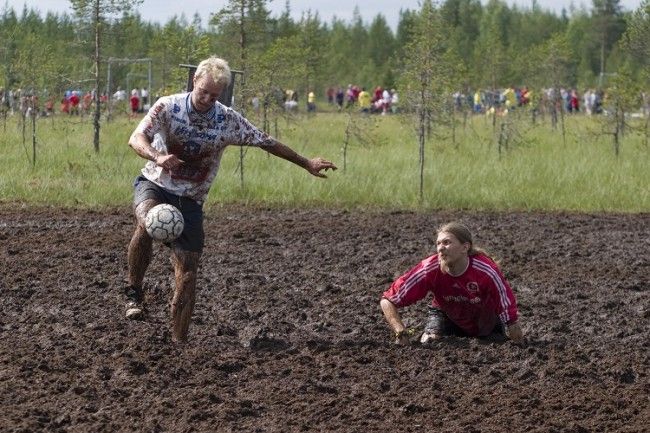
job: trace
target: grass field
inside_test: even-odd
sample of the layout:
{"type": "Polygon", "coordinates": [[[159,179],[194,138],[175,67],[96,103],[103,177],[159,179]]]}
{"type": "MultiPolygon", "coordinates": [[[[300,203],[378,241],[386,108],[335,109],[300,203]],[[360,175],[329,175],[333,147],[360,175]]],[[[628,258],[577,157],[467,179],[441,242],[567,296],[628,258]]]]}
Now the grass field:
{"type": "MultiPolygon", "coordinates": [[[[364,138],[351,137],[344,160],[345,133],[350,117],[339,113],[319,113],[314,116],[299,116],[278,121],[279,139],[306,157],[322,156],[335,162],[340,167],[325,180],[312,177],[298,167],[253,148],[245,148],[243,186],[239,166],[240,151],[236,146],[226,150],[220,172],[210,194],[208,205],[223,203],[248,203],[269,206],[326,206],[344,208],[421,209],[561,210],[575,211],[650,212],[649,164],[650,154],[643,131],[628,130],[622,139],[619,156],[615,155],[611,136],[601,133],[606,126],[604,118],[568,117],[566,121],[566,144],[559,129],[553,130],[548,119],[532,124],[527,115],[499,118],[495,130],[490,119],[482,116],[470,118],[465,124],[460,118],[454,132],[449,127],[433,129],[426,145],[423,196],[420,200],[418,144],[414,126],[408,118],[400,116],[353,117],[352,125],[364,138]],[[498,131],[508,132],[508,147],[498,147],[498,131]]],[[[0,201],[7,203],[48,204],[69,207],[101,207],[129,204],[132,195],[131,183],[144,163],[126,144],[137,123],[123,117],[102,125],[100,153],[93,151],[93,128],[90,119],[60,117],[36,119],[36,162],[33,166],[32,125],[29,118],[24,129],[18,115],[0,121],[0,151],[3,163],[0,178],[0,201]]]]}

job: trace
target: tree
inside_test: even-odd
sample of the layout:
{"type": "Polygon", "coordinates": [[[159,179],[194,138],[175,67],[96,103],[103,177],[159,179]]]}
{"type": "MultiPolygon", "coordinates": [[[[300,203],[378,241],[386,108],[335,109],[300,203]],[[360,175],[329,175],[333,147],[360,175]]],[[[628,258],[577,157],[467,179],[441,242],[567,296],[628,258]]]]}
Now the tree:
{"type": "Polygon", "coordinates": [[[179,64],[188,62],[181,61],[182,55],[178,53],[178,42],[176,42],[176,38],[185,31],[186,26],[179,22],[178,17],[173,17],[157,32],[157,36],[153,38],[150,48],[149,57],[154,59],[159,66],[158,76],[160,77],[159,88],[161,93],[174,93],[177,91],[175,84],[181,82],[187,78],[187,71],[178,68],[179,64]]]}
{"type": "Polygon", "coordinates": [[[375,17],[370,26],[368,32],[368,46],[369,56],[372,68],[376,71],[376,76],[380,80],[377,82],[387,87],[393,87],[392,77],[390,73],[392,68],[392,59],[395,53],[395,38],[383,15],[380,14],[375,17]]]}
{"type": "Polygon", "coordinates": [[[650,0],[644,0],[637,10],[629,17],[627,30],[624,36],[623,41],[624,47],[630,56],[646,68],[650,67],[650,0]]]}
{"type": "Polygon", "coordinates": [[[268,30],[270,13],[266,7],[267,0],[229,0],[228,5],[216,12],[212,17],[210,23],[215,26],[218,31],[218,45],[224,54],[219,54],[231,63],[236,64],[238,68],[246,72],[247,68],[247,59],[251,52],[256,51],[260,52],[264,50],[270,41],[270,37],[268,30]]]}
{"type": "Polygon", "coordinates": [[[626,120],[626,114],[639,107],[641,96],[641,89],[632,78],[631,72],[628,65],[624,65],[619,70],[616,76],[611,79],[608,94],[609,109],[611,110],[610,116],[602,116],[603,132],[612,136],[615,155],[618,156],[620,152],[620,140],[628,124],[626,120]]]}
{"type": "Polygon", "coordinates": [[[103,31],[106,26],[108,19],[112,16],[129,10],[136,5],[141,3],[143,0],[70,0],[74,11],[81,23],[89,23],[92,29],[94,36],[94,76],[95,80],[94,97],[95,110],[93,123],[94,125],[94,138],[93,142],[95,151],[99,153],[100,116],[101,112],[99,92],[100,86],[101,54],[103,31]]]}
{"type": "Polygon", "coordinates": [[[323,29],[317,13],[313,15],[309,9],[298,25],[300,29],[299,35],[301,42],[302,56],[299,60],[304,63],[303,94],[306,95],[311,91],[316,90],[316,86],[321,80],[322,73],[321,70],[321,65],[324,60],[322,52],[322,48],[325,43],[325,39],[323,35],[323,29]]]}
{"type": "Polygon", "coordinates": [[[532,84],[541,91],[545,91],[548,85],[549,91],[544,97],[543,101],[546,106],[544,111],[550,113],[553,128],[557,127],[559,117],[563,140],[566,146],[566,131],[564,121],[564,111],[562,104],[560,89],[571,78],[575,66],[571,57],[569,45],[566,34],[558,33],[549,40],[535,48],[529,57],[530,62],[528,72],[532,84]]]}
{"type": "MultiPolygon", "coordinates": [[[[2,55],[3,71],[2,77],[3,79],[3,90],[9,91],[14,84],[17,78],[14,69],[14,65],[17,54],[17,35],[19,27],[17,18],[13,10],[4,10],[2,17],[2,26],[0,29],[0,48],[2,55]]],[[[10,102],[7,97],[6,102],[10,102]]]]}
{"type": "Polygon", "coordinates": [[[479,0],[448,0],[441,6],[441,11],[444,21],[450,26],[450,32],[449,36],[454,49],[468,67],[472,64],[474,49],[476,43],[480,35],[480,23],[482,12],[481,4],[479,0]]]}
{"type": "MultiPolygon", "coordinates": [[[[211,20],[211,24],[221,28],[221,33],[227,40],[229,31],[232,31],[232,36],[238,39],[237,43],[239,51],[239,67],[246,75],[248,67],[248,61],[249,53],[255,45],[256,39],[262,38],[266,34],[263,30],[266,26],[269,13],[265,6],[267,0],[229,0],[229,4],[214,15],[211,20]]],[[[251,96],[243,79],[238,92],[241,101],[247,101],[251,96]]],[[[244,182],[244,148],[240,147],[240,183],[243,188],[244,182]]]]}
{"type": "Polygon", "coordinates": [[[344,85],[349,83],[353,80],[356,73],[355,62],[355,58],[352,53],[354,44],[351,41],[351,36],[350,29],[346,26],[344,22],[338,19],[334,19],[331,28],[324,43],[323,50],[324,58],[328,60],[322,64],[323,74],[323,79],[329,84],[333,84],[344,85]]]}
{"type": "Polygon", "coordinates": [[[625,30],[625,24],[619,0],[593,0],[593,8],[592,15],[595,25],[592,30],[599,36],[600,54],[600,64],[599,75],[601,79],[606,72],[606,57],[625,30]]]}
{"type": "MultiPolygon", "coordinates": [[[[229,61],[235,70],[248,69],[246,63],[263,54],[279,38],[302,37],[303,45],[313,51],[303,60],[310,64],[309,72],[297,83],[291,83],[302,93],[304,87],[322,88],[337,85],[388,86],[401,74],[403,61],[414,38],[419,11],[402,10],[394,37],[381,14],[364,24],[358,8],[350,22],[335,18],[325,25],[313,11],[296,20],[291,17],[290,0],[284,0],[285,10],[277,17],[272,17],[267,9],[269,0],[232,0],[220,3],[227,6],[215,14],[210,25],[204,28],[198,15],[187,18],[182,14],[164,25],[146,22],[123,6],[138,4],[135,0],[77,0],[79,15],[49,14],[43,21],[38,12],[25,7],[17,14],[6,5],[0,9],[0,88],[23,88],[24,69],[17,70],[17,60],[22,51],[34,49],[28,43],[46,47],[52,59],[47,76],[42,74],[48,91],[61,91],[88,79],[97,80],[98,62],[111,57],[137,59],[152,58],[153,87],[166,93],[179,90],[179,83],[185,83],[186,71],[177,67],[179,63],[195,63],[209,54],[215,54],[229,61]],[[96,27],[101,31],[101,56],[94,54],[96,27]],[[99,6],[101,19],[93,26],[93,5],[99,6]],[[31,33],[37,38],[28,42],[31,33]]],[[[649,80],[640,74],[647,64],[647,4],[628,16],[621,14],[616,0],[599,0],[599,9],[569,6],[560,17],[543,10],[534,2],[531,9],[522,9],[502,0],[438,0],[445,30],[444,41],[448,52],[456,52],[472,75],[464,87],[480,88],[530,84],[531,77],[526,63],[531,54],[558,34],[566,35],[572,66],[562,86],[594,86],[603,69],[609,76],[628,63],[634,81],[649,80]],[[623,40],[619,36],[625,27],[620,17],[629,18],[627,25],[632,27],[623,40]]],[[[144,75],[144,69],[124,62],[111,70],[111,77],[122,81],[128,73],[144,75]]],[[[248,82],[237,82],[237,101],[248,100],[252,95],[243,94],[248,82]]]]}
{"type": "Polygon", "coordinates": [[[511,85],[508,78],[508,59],[506,55],[507,39],[506,37],[507,33],[506,29],[508,24],[507,11],[507,6],[499,0],[490,0],[481,20],[481,35],[474,53],[474,65],[479,66],[472,69],[477,75],[473,76],[473,81],[481,86],[494,89],[501,85],[511,85]]]}
{"type": "MultiPolygon", "coordinates": [[[[650,0],[644,0],[637,10],[631,15],[628,22],[628,27],[623,42],[623,47],[633,60],[640,64],[642,69],[641,76],[641,81],[646,83],[650,82],[650,0]]],[[[645,92],[642,93],[642,103],[646,118],[645,127],[645,144],[648,145],[648,139],[650,127],[650,96],[646,87],[645,92]]]]}
{"type": "MultiPolygon", "coordinates": [[[[284,110],[282,89],[287,88],[306,74],[306,63],[301,60],[305,58],[305,52],[299,35],[277,39],[265,52],[251,60],[249,65],[250,91],[260,99],[262,112],[262,128],[267,134],[270,130],[269,122],[271,117],[277,118],[278,113],[284,110]]],[[[275,136],[278,132],[276,127],[275,136]]]]}
{"type": "Polygon", "coordinates": [[[406,110],[414,115],[419,143],[419,158],[420,180],[419,187],[420,199],[423,200],[424,182],[424,153],[426,137],[426,133],[432,121],[441,119],[446,113],[446,102],[454,85],[451,78],[454,70],[450,52],[446,43],[446,29],[439,10],[435,9],[431,0],[424,0],[420,13],[413,29],[412,40],[406,45],[402,75],[400,83],[402,105],[406,110]]]}
{"type": "Polygon", "coordinates": [[[412,41],[416,21],[418,16],[417,11],[405,10],[400,10],[399,19],[396,34],[396,46],[399,53],[403,52],[405,46],[412,41]]]}
{"type": "Polygon", "coordinates": [[[579,85],[587,87],[596,85],[596,78],[599,74],[598,70],[599,68],[597,55],[598,51],[598,40],[592,29],[593,25],[592,19],[589,13],[585,10],[580,10],[573,13],[565,31],[566,38],[569,50],[567,53],[576,61],[576,70],[574,75],[567,77],[567,81],[563,84],[572,86],[579,85]]]}

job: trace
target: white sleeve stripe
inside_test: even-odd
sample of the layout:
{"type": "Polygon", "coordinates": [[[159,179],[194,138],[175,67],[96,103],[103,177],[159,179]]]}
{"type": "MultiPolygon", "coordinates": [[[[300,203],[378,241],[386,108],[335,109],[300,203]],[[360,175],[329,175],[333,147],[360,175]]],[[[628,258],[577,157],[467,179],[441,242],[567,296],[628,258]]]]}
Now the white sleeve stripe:
{"type": "Polygon", "coordinates": [[[402,286],[396,295],[391,301],[397,303],[401,303],[402,298],[419,282],[424,278],[427,274],[438,266],[438,260],[430,260],[427,262],[425,262],[422,268],[405,280],[402,286]]]}
{"type": "Polygon", "coordinates": [[[496,286],[498,290],[500,300],[500,304],[503,311],[500,315],[501,319],[505,323],[509,322],[510,317],[508,312],[508,308],[510,305],[510,301],[507,295],[505,286],[502,280],[494,268],[493,268],[487,264],[483,263],[478,260],[473,260],[473,267],[478,270],[485,272],[492,280],[496,286]]]}

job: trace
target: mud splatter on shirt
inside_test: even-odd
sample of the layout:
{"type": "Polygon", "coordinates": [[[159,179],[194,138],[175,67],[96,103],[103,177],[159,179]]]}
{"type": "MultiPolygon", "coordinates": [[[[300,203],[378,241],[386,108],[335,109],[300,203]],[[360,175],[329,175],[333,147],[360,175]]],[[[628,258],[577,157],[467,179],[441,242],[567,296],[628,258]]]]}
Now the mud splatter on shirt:
{"type": "Polygon", "coordinates": [[[150,138],[153,147],[163,154],[173,154],[185,162],[180,168],[172,171],[164,170],[150,160],[141,171],[146,178],[174,194],[191,198],[201,203],[205,200],[218,172],[223,152],[228,145],[265,147],[274,145],[276,141],[253,125],[236,111],[218,102],[208,113],[199,113],[193,109],[190,99],[190,93],[183,93],[160,98],[151,108],[135,130],[150,138]]]}

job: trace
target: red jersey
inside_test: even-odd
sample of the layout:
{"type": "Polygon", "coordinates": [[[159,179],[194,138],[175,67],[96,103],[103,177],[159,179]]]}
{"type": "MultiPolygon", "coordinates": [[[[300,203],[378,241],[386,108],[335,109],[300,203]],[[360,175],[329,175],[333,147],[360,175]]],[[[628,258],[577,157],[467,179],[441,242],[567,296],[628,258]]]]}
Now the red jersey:
{"type": "Polygon", "coordinates": [[[484,335],[492,330],[497,317],[504,324],[514,323],[518,316],[516,300],[511,288],[496,263],[484,254],[470,256],[468,268],[458,277],[441,271],[437,253],[425,259],[409,271],[397,279],[382,296],[399,308],[412,304],[424,298],[430,291],[433,295],[432,306],[441,310],[458,326],[471,336],[484,335]]]}

